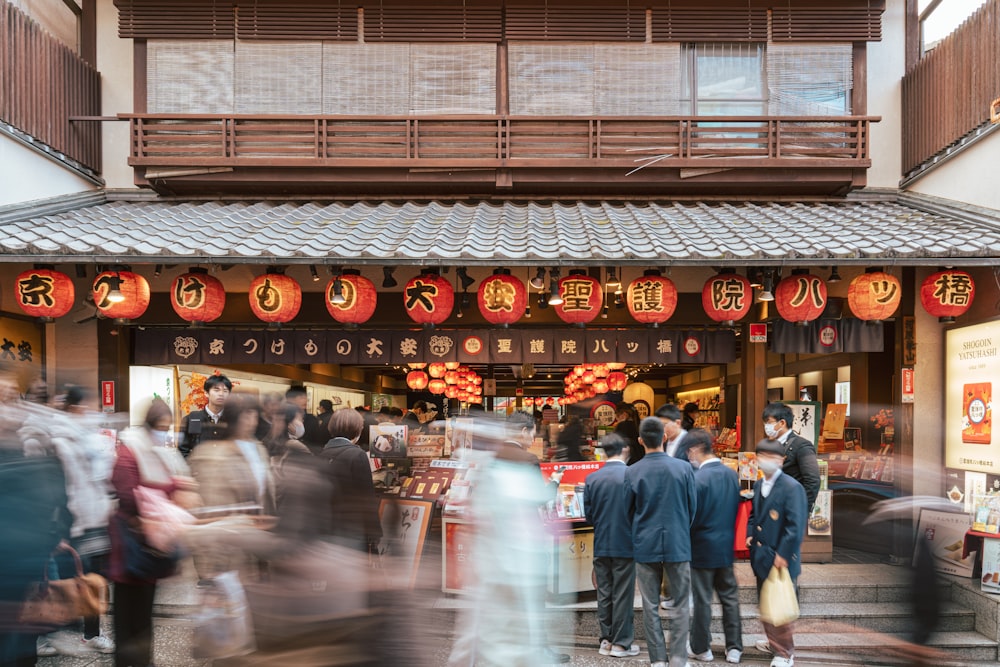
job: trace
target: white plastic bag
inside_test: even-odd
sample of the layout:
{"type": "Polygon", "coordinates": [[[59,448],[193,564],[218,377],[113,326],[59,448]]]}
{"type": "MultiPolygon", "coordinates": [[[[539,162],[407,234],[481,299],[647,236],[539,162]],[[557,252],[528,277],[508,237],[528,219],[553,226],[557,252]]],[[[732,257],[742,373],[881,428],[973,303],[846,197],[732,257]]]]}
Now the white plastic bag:
{"type": "Polygon", "coordinates": [[[761,620],[775,626],[782,626],[792,622],[799,617],[799,608],[796,593],[787,568],[772,567],[767,579],[763,583],[760,593],[759,607],[761,620]]]}
{"type": "Polygon", "coordinates": [[[201,589],[200,608],[194,619],[193,645],[193,657],[197,659],[216,659],[244,655],[257,649],[249,606],[237,572],[230,571],[213,578],[211,586],[201,589]]]}
{"type": "Polygon", "coordinates": [[[172,553],[179,547],[179,538],[189,526],[195,523],[196,519],[192,514],[170,500],[162,490],[139,486],[135,490],[136,501],[142,522],[143,533],[146,541],[153,548],[164,553],[172,553]]]}

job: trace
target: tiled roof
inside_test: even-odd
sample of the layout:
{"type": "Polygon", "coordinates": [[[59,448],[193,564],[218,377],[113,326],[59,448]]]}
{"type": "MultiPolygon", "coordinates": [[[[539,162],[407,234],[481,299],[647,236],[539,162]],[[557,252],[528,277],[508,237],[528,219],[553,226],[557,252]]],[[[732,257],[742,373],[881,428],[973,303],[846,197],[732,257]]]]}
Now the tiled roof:
{"type": "Polygon", "coordinates": [[[835,263],[941,263],[948,259],[981,264],[1000,255],[1000,226],[990,221],[886,201],[846,201],[842,203],[697,203],[461,202],[349,203],[112,201],[59,213],[6,222],[0,241],[0,261],[115,260],[151,261],[177,259],[230,263],[303,262],[342,258],[353,263],[394,263],[491,264],[498,261],[528,264],[577,263],[660,264],[835,263]]]}

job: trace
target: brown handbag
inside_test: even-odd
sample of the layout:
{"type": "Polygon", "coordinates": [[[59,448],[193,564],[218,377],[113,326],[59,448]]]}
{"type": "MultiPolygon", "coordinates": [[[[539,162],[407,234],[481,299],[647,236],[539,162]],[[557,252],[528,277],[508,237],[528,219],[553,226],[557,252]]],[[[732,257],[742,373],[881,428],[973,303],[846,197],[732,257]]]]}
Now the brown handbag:
{"type": "Polygon", "coordinates": [[[20,624],[36,628],[54,628],[66,625],[82,617],[92,617],[106,613],[108,604],[107,582],[101,575],[94,573],[84,574],[79,554],[70,546],[63,544],[56,551],[63,550],[72,554],[76,568],[76,575],[68,579],[50,581],[48,575],[48,563],[44,569],[42,581],[31,584],[19,616],[20,624]]]}

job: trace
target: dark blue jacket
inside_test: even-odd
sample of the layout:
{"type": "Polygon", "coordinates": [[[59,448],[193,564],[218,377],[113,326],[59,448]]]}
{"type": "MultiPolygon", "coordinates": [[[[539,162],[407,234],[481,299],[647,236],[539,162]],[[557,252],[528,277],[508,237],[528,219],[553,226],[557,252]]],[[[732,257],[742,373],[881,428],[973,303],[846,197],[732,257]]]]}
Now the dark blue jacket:
{"type": "Polygon", "coordinates": [[[709,569],[731,567],[734,561],[735,525],[740,499],[738,474],[717,459],[700,467],[694,473],[697,496],[697,509],[691,531],[691,546],[692,550],[691,567],[709,569]]]}
{"type": "Polygon", "coordinates": [[[633,558],[633,549],[631,531],[631,521],[622,491],[627,466],[624,462],[612,460],[607,462],[602,468],[588,475],[585,481],[585,509],[587,521],[595,527],[593,553],[595,557],[633,558]]]}
{"type": "Polygon", "coordinates": [[[690,529],[697,507],[693,469],[689,462],[677,460],[660,450],[646,453],[642,460],[627,468],[625,475],[624,493],[631,520],[634,560],[639,563],[666,562],[670,563],[691,561],[690,529]]]}
{"type": "Polygon", "coordinates": [[[753,571],[759,579],[765,579],[772,568],[776,554],[781,555],[788,563],[789,573],[793,580],[801,573],[801,546],[805,535],[808,518],[806,495],[802,485],[788,474],[780,474],[766,499],[762,497],[761,490],[764,480],[758,480],[755,485],[752,509],[747,526],[747,536],[753,538],[750,547],[750,558],[753,571]]]}

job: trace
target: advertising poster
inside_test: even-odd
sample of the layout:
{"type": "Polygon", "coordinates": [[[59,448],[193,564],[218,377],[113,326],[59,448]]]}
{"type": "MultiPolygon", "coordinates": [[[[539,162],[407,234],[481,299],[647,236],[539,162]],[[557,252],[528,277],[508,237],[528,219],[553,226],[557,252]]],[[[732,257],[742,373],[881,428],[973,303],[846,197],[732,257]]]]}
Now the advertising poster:
{"type": "Polygon", "coordinates": [[[940,572],[965,577],[972,577],[976,554],[972,552],[963,558],[963,549],[965,535],[972,525],[972,519],[968,514],[962,513],[943,512],[936,510],[922,509],[920,513],[917,534],[917,539],[926,539],[929,545],[936,569],[940,572]]]}
{"type": "Polygon", "coordinates": [[[808,534],[813,536],[818,535],[827,535],[831,534],[832,524],[832,492],[828,490],[821,490],[818,495],[811,515],[808,522],[808,534]]]}
{"type": "Polygon", "coordinates": [[[1000,594],[1000,539],[993,539],[987,538],[983,540],[983,551],[981,588],[985,592],[996,594],[1000,594]]]}
{"type": "Polygon", "coordinates": [[[1000,321],[981,324],[946,331],[945,433],[946,466],[963,470],[995,474],[1000,472],[1000,448],[992,430],[992,396],[993,386],[1000,375],[1000,321]]]}
{"type": "Polygon", "coordinates": [[[467,593],[474,581],[475,571],[474,564],[471,559],[471,553],[475,532],[473,523],[445,518],[443,522],[442,536],[445,556],[442,560],[442,591],[448,593],[467,593]]]}
{"type": "Polygon", "coordinates": [[[402,458],[407,456],[407,433],[408,427],[404,425],[398,425],[391,422],[387,422],[370,426],[369,439],[371,456],[381,458],[402,458]]]}

